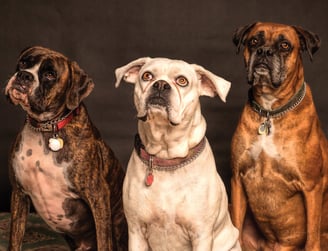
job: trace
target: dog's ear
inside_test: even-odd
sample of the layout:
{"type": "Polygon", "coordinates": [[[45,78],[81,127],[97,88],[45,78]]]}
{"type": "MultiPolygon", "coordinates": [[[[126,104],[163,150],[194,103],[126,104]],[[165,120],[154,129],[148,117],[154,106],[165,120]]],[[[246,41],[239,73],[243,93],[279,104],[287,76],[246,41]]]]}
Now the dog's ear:
{"type": "Polygon", "coordinates": [[[251,29],[256,23],[257,22],[253,23],[240,27],[236,29],[233,35],[233,42],[237,48],[237,49],[236,53],[238,54],[242,45],[245,45],[245,41],[248,34],[251,29]]]}
{"type": "Polygon", "coordinates": [[[301,46],[301,50],[302,52],[307,51],[309,55],[312,61],[313,55],[320,47],[320,39],[318,35],[310,31],[308,31],[299,26],[292,26],[296,31],[299,37],[301,46]]]}
{"type": "Polygon", "coordinates": [[[122,79],[126,82],[135,84],[138,78],[138,76],[139,72],[143,65],[151,59],[150,57],[144,57],[135,60],[131,62],[126,65],[116,69],[115,71],[116,79],[115,88],[119,87],[120,83],[121,83],[122,79]]]}
{"type": "Polygon", "coordinates": [[[94,87],[94,83],[90,77],[83,71],[75,61],[71,62],[70,63],[70,88],[68,92],[66,103],[68,109],[72,110],[78,107],[81,101],[90,94],[94,87]]]}
{"type": "Polygon", "coordinates": [[[223,102],[226,102],[226,97],[230,89],[231,83],[228,81],[220,77],[205,69],[201,66],[195,64],[191,65],[193,66],[201,82],[201,86],[200,95],[213,97],[217,95],[220,97],[223,102]]]}

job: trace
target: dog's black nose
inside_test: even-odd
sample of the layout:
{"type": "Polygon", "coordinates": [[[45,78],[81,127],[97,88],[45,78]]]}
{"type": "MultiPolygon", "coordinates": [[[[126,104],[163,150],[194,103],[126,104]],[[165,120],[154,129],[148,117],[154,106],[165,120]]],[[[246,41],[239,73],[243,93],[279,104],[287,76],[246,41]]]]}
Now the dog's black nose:
{"type": "Polygon", "coordinates": [[[273,54],[273,50],[271,48],[265,47],[261,47],[257,49],[257,55],[262,56],[272,56],[273,54]]]}
{"type": "Polygon", "coordinates": [[[171,87],[167,82],[163,80],[158,80],[160,81],[156,81],[153,85],[152,87],[157,90],[160,91],[168,90],[172,88],[171,87]]]}
{"type": "Polygon", "coordinates": [[[29,72],[25,71],[19,71],[16,76],[16,81],[21,83],[25,83],[32,82],[34,80],[34,76],[29,72]]]}

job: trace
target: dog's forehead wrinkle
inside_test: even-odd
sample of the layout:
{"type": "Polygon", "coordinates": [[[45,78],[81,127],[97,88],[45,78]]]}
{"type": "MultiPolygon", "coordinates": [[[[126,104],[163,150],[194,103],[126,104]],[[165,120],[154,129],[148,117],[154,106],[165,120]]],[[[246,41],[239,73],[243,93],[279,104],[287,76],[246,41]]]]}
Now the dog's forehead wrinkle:
{"type": "Polygon", "coordinates": [[[272,43],[283,40],[289,40],[287,41],[296,40],[291,38],[296,38],[297,36],[296,32],[293,29],[284,27],[275,27],[277,28],[266,29],[262,30],[257,33],[260,37],[261,34],[266,40],[266,43],[270,42],[271,43],[272,43]]]}
{"type": "Polygon", "coordinates": [[[146,64],[142,69],[141,74],[147,71],[150,71],[155,74],[159,76],[161,75],[163,76],[176,77],[180,75],[182,75],[186,77],[193,76],[196,74],[193,68],[187,63],[183,61],[179,60],[174,60],[166,59],[162,58],[164,59],[153,60],[146,64]]]}
{"type": "Polygon", "coordinates": [[[41,59],[41,56],[39,55],[34,55],[36,56],[30,55],[22,55],[19,59],[17,63],[17,67],[20,69],[22,66],[25,70],[25,68],[30,68],[34,66],[36,64],[40,63],[41,59]]]}

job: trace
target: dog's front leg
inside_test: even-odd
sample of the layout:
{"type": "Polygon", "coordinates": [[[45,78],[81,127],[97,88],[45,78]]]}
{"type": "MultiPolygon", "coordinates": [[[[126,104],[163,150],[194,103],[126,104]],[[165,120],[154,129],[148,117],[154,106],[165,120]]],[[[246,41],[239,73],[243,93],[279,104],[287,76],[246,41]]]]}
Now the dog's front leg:
{"type": "Polygon", "coordinates": [[[202,238],[202,236],[198,237],[200,238],[194,239],[192,241],[192,250],[195,251],[202,251],[207,250],[211,251],[213,248],[213,236],[211,235],[206,238],[202,238]]]}
{"type": "Polygon", "coordinates": [[[246,196],[244,192],[240,177],[238,173],[234,173],[234,174],[231,180],[231,199],[232,203],[231,214],[232,221],[234,225],[239,231],[239,240],[241,245],[242,245],[242,241],[243,227],[247,207],[246,196]]]}
{"type": "Polygon", "coordinates": [[[10,233],[8,250],[11,251],[17,251],[21,250],[21,248],[25,231],[25,228],[29,211],[29,206],[30,202],[28,196],[21,191],[21,189],[16,186],[13,189],[11,197],[11,218],[10,233]]]}
{"type": "Polygon", "coordinates": [[[320,182],[316,184],[310,189],[304,189],[305,204],[306,208],[307,226],[307,239],[305,249],[305,251],[320,251],[320,237],[321,215],[322,210],[323,190],[323,185],[321,180],[320,182]]]}
{"type": "Polygon", "coordinates": [[[129,235],[129,239],[128,244],[129,242],[128,249],[130,251],[151,251],[151,250],[146,239],[143,234],[141,229],[139,226],[132,224],[134,225],[129,225],[128,231],[129,235]]]}
{"type": "Polygon", "coordinates": [[[113,251],[112,234],[112,227],[110,200],[110,192],[106,182],[103,179],[103,182],[99,182],[98,185],[99,187],[88,191],[86,197],[90,206],[93,216],[95,224],[96,229],[97,245],[97,250],[106,250],[113,251]]]}

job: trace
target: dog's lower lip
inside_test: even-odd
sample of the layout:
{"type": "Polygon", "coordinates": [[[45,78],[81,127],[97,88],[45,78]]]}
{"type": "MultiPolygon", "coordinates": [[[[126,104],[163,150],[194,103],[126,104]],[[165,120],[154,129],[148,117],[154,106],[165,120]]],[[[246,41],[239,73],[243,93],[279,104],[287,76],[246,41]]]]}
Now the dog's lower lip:
{"type": "Polygon", "coordinates": [[[167,103],[165,99],[161,97],[153,97],[149,99],[147,103],[149,104],[147,105],[153,105],[166,107],[167,105],[167,103]]]}
{"type": "Polygon", "coordinates": [[[264,63],[259,63],[255,65],[254,68],[257,69],[258,68],[269,69],[268,65],[264,63]]]}
{"type": "Polygon", "coordinates": [[[23,93],[27,93],[28,90],[26,86],[24,86],[17,84],[18,85],[14,85],[13,88],[14,89],[19,92],[23,93]]]}
{"type": "Polygon", "coordinates": [[[257,65],[254,67],[254,72],[258,73],[259,74],[266,74],[270,71],[268,66],[265,64],[262,63],[257,65]]]}

